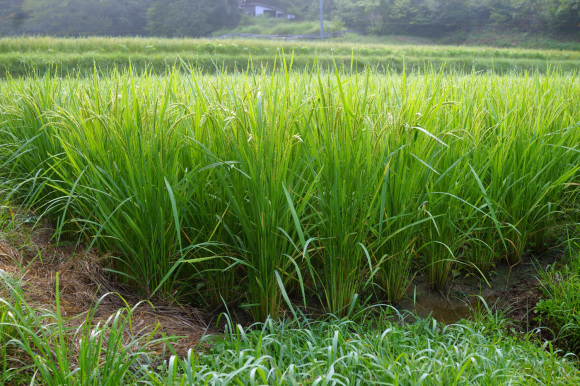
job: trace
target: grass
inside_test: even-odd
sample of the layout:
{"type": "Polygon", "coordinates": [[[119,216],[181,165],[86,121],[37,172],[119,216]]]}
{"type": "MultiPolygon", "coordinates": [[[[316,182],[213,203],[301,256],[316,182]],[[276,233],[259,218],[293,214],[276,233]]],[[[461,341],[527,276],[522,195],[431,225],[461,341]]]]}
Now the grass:
{"type": "MultiPolygon", "coordinates": [[[[315,35],[320,33],[320,21],[297,21],[281,19],[277,19],[270,17],[243,17],[241,23],[233,29],[224,29],[213,33],[213,36],[219,36],[227,34],[248,34],[271,35],[315,35]]],[[[325,32],[336,32],[345,29],[340,21],[325,20],[324,25],[325,32]]]]}
{"type": "Polygon", "coordinates": [[[477,28],[470,31],[458,31],[434,40],[438,44],[453,44],[475,46],[490,46],[506,48],[516,47],[520,48],[537,49],[568,50],[579,51],[580,47],[577,36],[572,35],[566,36],[520,32],[507,29],[489,28],[477,28]]]}
{"type": "Polygon", "coordinates": [[[580,298],[578,297],[580,286],[580,245],[578,242],[578,225],[572,229],[571,236],[575,236],[568,241],[569,263],[559,270],[552,267],[542,273],[542,287],[545,298],[538,303],[535,311],[539,314],[538,318],[552,327],[556,336],[558,342],[564,347],[575,352],[580,352],[580,341],[579,337],[580,327],[580,298]]]}
{"type": "Polygon", "coordinates": [[[348,70],[364,71],[369,68],[383,73],[433,69],[452,72],[459,71],[493,71],[497,73],[508,73],[516,71],[538,71],[542,73],[549,71],[548,66],[572,73],[578,69],[580,61],[580,53],[576,51],[507,49],[476,47],[442,46],[389,44],[381,41],[373,43],[327,41],[323,42],[247,40],[128,38],[92,38],[64,39],[45,37],[0,38],[0,76],[25,77],[35,72],[41,74],[49,72],[65,76],[79,73],[85,76],[93,74],[95,67],[104,74],[127,69],[130,64],[137,73],[147,71],[160,75],[166,74],[176,64],[184,62],[206,73],[219,74],[222,70],[244,72],[250,67],[271,71],[284,52],[288,57],[293,54],[293,69],[311,69],[316,66],[330,71],[337,65],[348,70]]]}
{"type": "Polygon", "coordinates": [[[245,384],[394,383],[456,384],[461,383],[496,384],[569,384],[578,382],[580,375],[571,355],[562,356],[547,343],[540,347],[530,334],[518,338],[507,335],[502,327],[506,321],[496,315],[481,313],[478,324],[465,321],[446,327],[429,318],[408,325],[388,308],[373,310],[365,309],[342,318],[330,316],[319,320],[312,320],[303,316],[291,321],[270,319],[247,328],[227,322],[224,335],[204,337],[204,350],[196,352],[190,350],[187,357],[172,356],[167,359],[151,352],[155,344],[170,344],[168,338],[153,339],[154,330],[143,334],[133,330],[132,318],[135,307],[120,310],[103,323],[96,323],[94,318],[98,303],[86,315],[78,327],[70,327],[71,320],[62,316],[59,299],[59,281],[57,277],[56,303],[53,309],[32,307],[27,301],[16,279],[2,273],[0,277],[0,287],[5,295],[0,298],[0,304],[10,311],[0,324],[0,331],[10,330],[10,334],[1,335],[4,340],[0,357],[3,370],[0,374],[0,383],[92,384],[218,384],[241,383],[245,384]]]}
{"type": "Polygon", "coordinates": [[[579,83],[575,75],[561,73],[509,75],[432,72],[386,76],[370,71],[360,74],[289,71],[283,62],[281,72],[207,76],[193,70],[189,76],[175,73],[162,77],[121,73],[108,77],[62,78],[49,76],[4,81],[0,107],[3,175],[14,183],[13,198],[55,221],[58,239],[109,253],[107,269],[143,295],[183,299],[198,304],[242,304],[258,321],[287,312],[289,303],[318,306],[335,315],[345,315],[355,298],[400,301],[412,275],[424,275],[433,287],[443,288],[452,270],[458,268],[483,274],[501,260],[517,265],[527,248],[542,249],[551,244],[555,220],[575,206],[580,163],[578,116],[579,83]]]}
{"type": "Polygon", "coordinates": [[[377,383],[400,384],[422,383],[431,384],[491,383],[498,384],[526,384],[530,382],[542,384],[561,384],[577,382],[577,371],[567,360],[556,359],[550,352],[540,348],[528,336],[520,340],[507,337],[499,330],[491,330],[466,322],[449,326],[439,325],[429,318],[412,325],[399,325],[379,317],[368,322],[380,325],[382,329],[365,327],[348,319],[338,319],[314,322],[278,322],[271,320],[247,330],[233,326],[224,339],[217,339],[211,351],[198,357],[191,355],[187,358],[166,362],[163,372],[150,374],[154,384],[181,383],[225,383],[229,382],[273,384],[334,384],[360,384],[377,383]]]}
{"type": "Polygon", "coordinates": [[[4,384],[39,381],[50,384],[72,385],[81,383],[94,385],[107,384],[130,383],[137,381],[135,369],[139,364],[150,360],[151,347],[168,339],[153,339],[155,331],[147,333],[135,330],[132,325],[132,315],[136,307],[121,309],[106,321],[97,323],[94,319],[96,310],[103,299],[100,299],[88,313],[78,326],[71,327],[68,320],[64,318],[60,305],[58,276],[56,283],[56,300],[54,310],[34,306],[27,301],[17,279],[0,271],[0,288],[5,295],[0,298],[1,309],[5,309],[0,322],[0,339],[2,339],[2,349],[0,353],[0,362],[3,370],[0,374],[0,381],[4,384]]]}

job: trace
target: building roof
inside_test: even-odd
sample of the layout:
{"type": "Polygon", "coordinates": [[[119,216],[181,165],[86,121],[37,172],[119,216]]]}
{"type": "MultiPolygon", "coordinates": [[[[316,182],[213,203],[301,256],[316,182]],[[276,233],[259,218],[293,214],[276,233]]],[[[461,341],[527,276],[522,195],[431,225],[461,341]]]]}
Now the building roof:
{"type": "Polygon", "coordinates": [[[243,7],[260,6],[274,10],[280,11],[282,12],[286,12],[286,10],[282,8],[259,2],[255,2],[251,1],[249,2],[242,2],[240,5],[243,7]]]}

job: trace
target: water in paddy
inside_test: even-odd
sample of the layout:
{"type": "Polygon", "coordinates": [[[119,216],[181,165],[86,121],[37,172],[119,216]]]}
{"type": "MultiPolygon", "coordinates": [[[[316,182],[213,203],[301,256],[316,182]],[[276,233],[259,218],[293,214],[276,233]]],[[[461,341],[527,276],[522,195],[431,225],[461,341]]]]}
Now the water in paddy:
{"type": "Polygon", "coordinates": [[[495,271],[488,274],[485,280],[473,274],[464,274],[454,277],[443,291],[438,291],[430,288],[422,276],[417,275],[407,291],[404,299],[395,306],[399,311],[409,311],[420,317],[430,316],[438,321],[448,324],[457,322],[462,319],[473,319],[475,308],[484,307],[482,299],[491,307],[497,303],[504,306],[517,307],[532,307],[536,304],[516,305],[517,301],[528,301],[529,296],[521,296],[525,291],[534,291],[538,286],[538,273],[540,269],[545,269],[560,258],[561,252],[551,251],[541,255],[525,257],[523,262],[513,267],[503,263],[498,264],[495,271]]]}

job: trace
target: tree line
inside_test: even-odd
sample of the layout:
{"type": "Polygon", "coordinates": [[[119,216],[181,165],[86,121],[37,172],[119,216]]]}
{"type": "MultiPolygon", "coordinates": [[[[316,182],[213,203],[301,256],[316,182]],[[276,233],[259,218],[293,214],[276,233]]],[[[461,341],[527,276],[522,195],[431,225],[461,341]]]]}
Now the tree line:
{"type": "Polygon", "coordinates": [[[580,30],[580,0],[334,0],[334,12],[339,15],[346,25],[352,28],[365,28],[369,31],[378,34],[394,34],[398,33],[429,36],[440,35],[456,30],[478,27],[491,27],[533,33],[547,32],[561,34],[578,34],[580,30]]]}
{"type": "Polygon", "coordinates": [[[0,35],[28,34],[70,36],[92,36],[96,35],[113,36],[186,36],[198,37],[207,35],[218,29],[237,25],[240,19],[239,0],[0,0],[0,35]]]}
{"type": "MultiPolygon", "coordinates": [[[[239,5],[247,0],[0,0],[0,35],[29,34],[71,36],[105,35],[110,36],[205,36],[221,28],[237,26],[243,16],[239,5]]],[[[452,31],[477,27],[495,27],[534,33],[545,32],[564,34],[580,34],[580,0],[324,0],[325,16],[341,20],[347,28],[364,30],[368,33],[379,34],[441,35],[452,31]]],[[[259,0],[264,3],[282,8],[295,15],[297,20],[317,19],[318,15],[319,0],[259,0]]]]}

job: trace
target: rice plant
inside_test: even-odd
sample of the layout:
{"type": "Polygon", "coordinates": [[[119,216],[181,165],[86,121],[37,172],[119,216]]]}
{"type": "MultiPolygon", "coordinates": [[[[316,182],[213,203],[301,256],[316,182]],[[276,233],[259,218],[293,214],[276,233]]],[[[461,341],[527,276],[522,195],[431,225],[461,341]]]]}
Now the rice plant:
{"type": "Polygon", "coordinates": [[[315,60],[323,70],[333,70],[336,65],[350,70],[361,71],[372,68],[381,72],[394,71],[400,72],[421,69],[438,68],[449,72],[482,71],[491,71],[508,74],[514,71],[536,71],[547,74],[554,67],[568,73],[577,71],[580,61],[578,50],[557,50],[501,49],[491,47],[398,45],[387,45],[384,40],[374,44],[351,42],[324,41],[320,42],[228,39],[223,40],[213,39],[114,38],[100,37],[77,38],[23,37],[5,37],[0,39],[0,77],[27,77],[32,73],[57,73],[63,76],[78,74],[91,75],[95,67],[107,74],[132,67],[139,72],[148,72],[162,76],[177,63],[185,62],[201,71],[218,75],[224,70],[245,72],[248,67],[259,69],[266,68],[271,71],[276,67],[279,53],[294,53],[293,68],[304,70],[312,67],[315,60]]]}
{"type": "Polygon", "coordinates": [[[343,316],[355,298],[376,295],[392,303],[402,299],[411,277],[425,277],[433,287],[444,287],[451,271],[456,268],[485,273],[503,260],[518,265],[528,248],[545,248],[562,213],[577,204],[580,161],[579,104],[580,84],[576,75],[557,72],[503,75],[430,71],[386,75],[369,70],[362,73],[325,72],[321,69],[291,70],[291,60],[282,58],[277,71],[224,72],[214,77],[190,68],[188,74],[169,72],[163,77],[129,72],[62,79],[55,76],[3,80],[0,101],[1,176],[11,180],[15,199],[55,222],[57,239],[108,252],[107,269],[147,297],[177,298],[214,307],[240,302],[258,321],[285,313],[289,303],[305,305],[314,298],[328,311],[343,316]]]}

